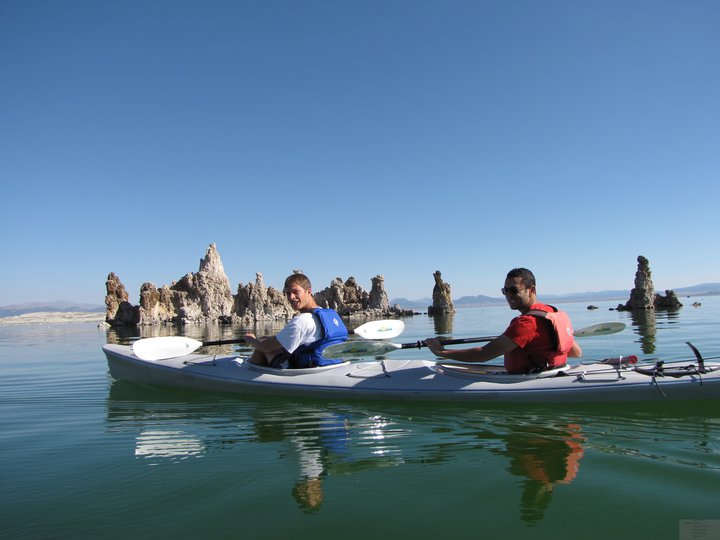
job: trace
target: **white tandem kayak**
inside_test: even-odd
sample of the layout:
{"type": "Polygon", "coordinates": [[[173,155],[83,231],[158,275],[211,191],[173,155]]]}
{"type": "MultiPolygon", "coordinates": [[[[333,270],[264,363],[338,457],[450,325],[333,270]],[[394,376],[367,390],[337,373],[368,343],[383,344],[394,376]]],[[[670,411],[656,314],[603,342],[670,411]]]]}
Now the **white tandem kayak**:
{"type": "Polygon", "coordinates": [[[576,365],[537,374],[511,375],[496,366],[449,363],[426,360],[409,360],[357,361],[310,369],[278,369],[256,366],[237,356],[189,354],[172,358],[152,360],[138,358],[130,346],[107,344],[103,348],[113,378],[140,384],[251,395],[281,395],[325,398],[430,401],[570,403],[575,402],[622,402],[672,400],[703,400],[720,398],[720,363],[699,359],[639,365],[597,363],[576,365]]]}

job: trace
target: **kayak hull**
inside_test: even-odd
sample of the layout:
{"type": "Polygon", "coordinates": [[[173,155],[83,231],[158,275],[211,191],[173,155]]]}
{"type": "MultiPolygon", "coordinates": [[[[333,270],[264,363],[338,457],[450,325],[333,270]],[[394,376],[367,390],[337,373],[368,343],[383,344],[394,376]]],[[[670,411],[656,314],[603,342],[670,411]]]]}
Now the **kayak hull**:
{"type": "Polygon", "coordinates": [[[720,398],[720,364],[705,364],[706,373],[698,373],[689,361],[678,363],[665,362],[665,369],[676,364],[684,376],[674,377],[642,373],[631,367],[613,367],[602,363],[571,366],[554,372],[537,375],[509,375],[496,366],[475,366],[440,363],[426,360],[402,360],[347,362],[338,365],[300,370],[283,370],[254,366],[241,357],[191,354],[165,360],[143,360],[137,357],[129,346],[107,344],[103,348],[112,378],[139,384],[249,395],[278,395],[300,397],[410,401],[538,403],[588,403],[681,400],[704,400],[720,398]]]}

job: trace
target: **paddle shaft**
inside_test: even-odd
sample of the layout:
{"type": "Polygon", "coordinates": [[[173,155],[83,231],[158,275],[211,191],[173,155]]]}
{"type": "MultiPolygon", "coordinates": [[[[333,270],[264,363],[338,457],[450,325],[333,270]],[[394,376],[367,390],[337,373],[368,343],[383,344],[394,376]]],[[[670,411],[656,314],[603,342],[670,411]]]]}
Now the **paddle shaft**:
{"type": "MultiPolygon", "coordinates": [[[[439,340],[442,345],[451,345],[471,343],[486,342],[494,340],[497,336],[487,336],[485,337],[463,338],[439,340]]],[[[202,342],[204,346],[209,346],[231,344],[244,343],[246,338],[236,338],[234,339],[222,340],[206,341],[202,342]]],[[[417,342],[401,344],[400,348],[405,349],[426,347],[427,346],[424,341],[417,341],[417,342]]]]}
{"type": "MultiPolygon", "coordinates": [[[[247,339],[240,337],[242,338],[236,338],[224,340],[202,341],[202,346],[210,346],[221,345],[232,344],[245,343],[247,339]]],[[[347,333],[351,334],[355,334],[352,330],[347,333]]]]}
{"type": "MultiPolygon", "coordinates": [[[[486,336],[484,337],[458,338],[456,339],[444,339],[440,338],[440,343],[443,345],[450,345],[493,341],[499,336],[486,336]]],[[[618,331],[619,325],[615,328],[609,329],[609,332],[604,332],[600,333],[601,326],[607,326],[608,322],[602,324],[596,325],[578,330],[576,333],[583,332],[588,330],[597,328],[598,330],[597,334],[602,335],[605,333],[614,333],[618,331]]],[[[418,341],[414,343],[401,344],[399,348],[404,349],[425,347],[426,345],[424,341],[418,341]]],[[[583,333],[578,336],[575,337],[583,337],[583,333]]],[[[621,327],[624,328],[624,323],[621,327]]]]}
{"type": "MultiPolygon", "coordinates": [[[[440,339],[440,343],[443,345],[450,345],[471,343],[486,342],[492,341],[499,336],[486,336],[484,337],[461,338],[453,339],[440,339]]],[[[416,341],[418,342],[400,344],[400,349],[420,348],[428,346],[424,341],[416,341]]]]}
{"type": "MultiPolygon", "coordinates": [[[[624,323],[602,323],[580,329],[574,333],[575,337],[584,337],[587,335],[604,335],[618,332],[625,328],[624,323]]],[[[498,336],[487,336],[485,337],[457,338],[458,339],[444,339],[440,338],[441,345],[448,345],[494,341],[498,336]]],[[[425,341],[418,341],[414,343],[401,344],[399,349],[416,348],[420,348],[426,346],[425,341]]]]}
{"type": "Polygon", "coordinates": [[[222,340],[206,341],[202,342],[203,346],[223,345],[228,344],[233,344],[244,343],[246,342],[245,338],[236,338],[234,339],[222,340]]]}
{"type": "MultiPolygon", "coordinates": [[[[327,358],[342,358],[346,356],[356,357],[361,356],[378,356],[402,349],[413,349],[427,346],[425,341],[420,340],[415,342],[403,344],[379,341],[371,342],[363,341],[350,341],[329,346],[322,354],[327,358]]],[[[580,329],[575,333],[575,337],[585,337],[595,335],[607,335],[617,333],[625,328],[625,323],[603,323],[580,329]]],[[[439,338],[440,345],[446,345],[461,344],[493,341],[498,336],[488,336],[486,337],[478,337],[451,339],[439,338]]]]}

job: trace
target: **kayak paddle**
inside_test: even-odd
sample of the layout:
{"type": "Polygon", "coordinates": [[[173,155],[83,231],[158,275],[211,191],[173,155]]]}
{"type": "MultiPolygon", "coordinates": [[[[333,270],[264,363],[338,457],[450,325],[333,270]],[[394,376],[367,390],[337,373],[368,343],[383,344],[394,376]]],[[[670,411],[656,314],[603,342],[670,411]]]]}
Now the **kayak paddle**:
{"type": "MultiPolygon", "coordinates": [[[[387,342],[353,340],[329,346],[323,352],[323,356],[330,359],[347,357],[378,356],[401,349],[419,348],[427,346],[424,341],[402,344],[387,342]]],[[[623,323],[607,322],[582,328],[574,332],[574,337],[582,337],[606,335],[613,334],[621,331],[627,326],[623,323]]],[[[448,345],[485,342],[495,340],[498,336],[479,337],[450,339],[440,339],[441,345],[448,345]]]]}
{"type": "MultiPolygon", "coordinates": [[[[177,357],[192,353],[202,346],[222,345],[244,343],[245,338],[237,338],[202,342],[195,339],[182,336],[166,336],[162,337],[145,338],[135,341],[132,346],[135,356],[144,360],[159,360],[177,357]]],[[[401,334],[405,328],[402,320],[378,320],[366,323],[358,327],[352,332],[366,339],[391,339],[401,334]]]]}
{"type": "Polygon", "coordinates": [[[582,328],[574,331],[573,335],[576,337],[584,337],[606,335],[617,333],[625,329],[626,325],[625,323],[615,322],[606,322],[604,323],[600,323],[582,328]]]}

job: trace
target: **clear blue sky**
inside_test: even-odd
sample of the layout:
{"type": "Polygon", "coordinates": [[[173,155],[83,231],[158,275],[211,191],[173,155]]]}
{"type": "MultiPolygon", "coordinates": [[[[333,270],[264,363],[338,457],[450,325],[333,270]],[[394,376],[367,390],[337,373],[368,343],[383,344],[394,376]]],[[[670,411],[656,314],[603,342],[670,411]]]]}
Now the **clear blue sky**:
{"type": "Polygon", "coordinates": [[[534,270],[541,294],[632,288],[637,255],[648,256],[657,290],[720,280],[718,209],[720,190],[720,1],[587,1],[360,1],[4,0],[0,3],[0,174],[2,178],[0,305],[61,299],[102,304],[108,272],[116,272],[136,303],[143,281],[160,286],[195,271],[209,244],[216,242],[233,289],[263,272],[266,284],[278,287],[292,269],[303,269],[321,290],[334,278],[353,276],[368,290],[373,276],[382,273],[390,297],[430,297],[435,269],[451,284],[453,296],[484,294],[498,296],[506,271],[520,265],[534,270]]]}

